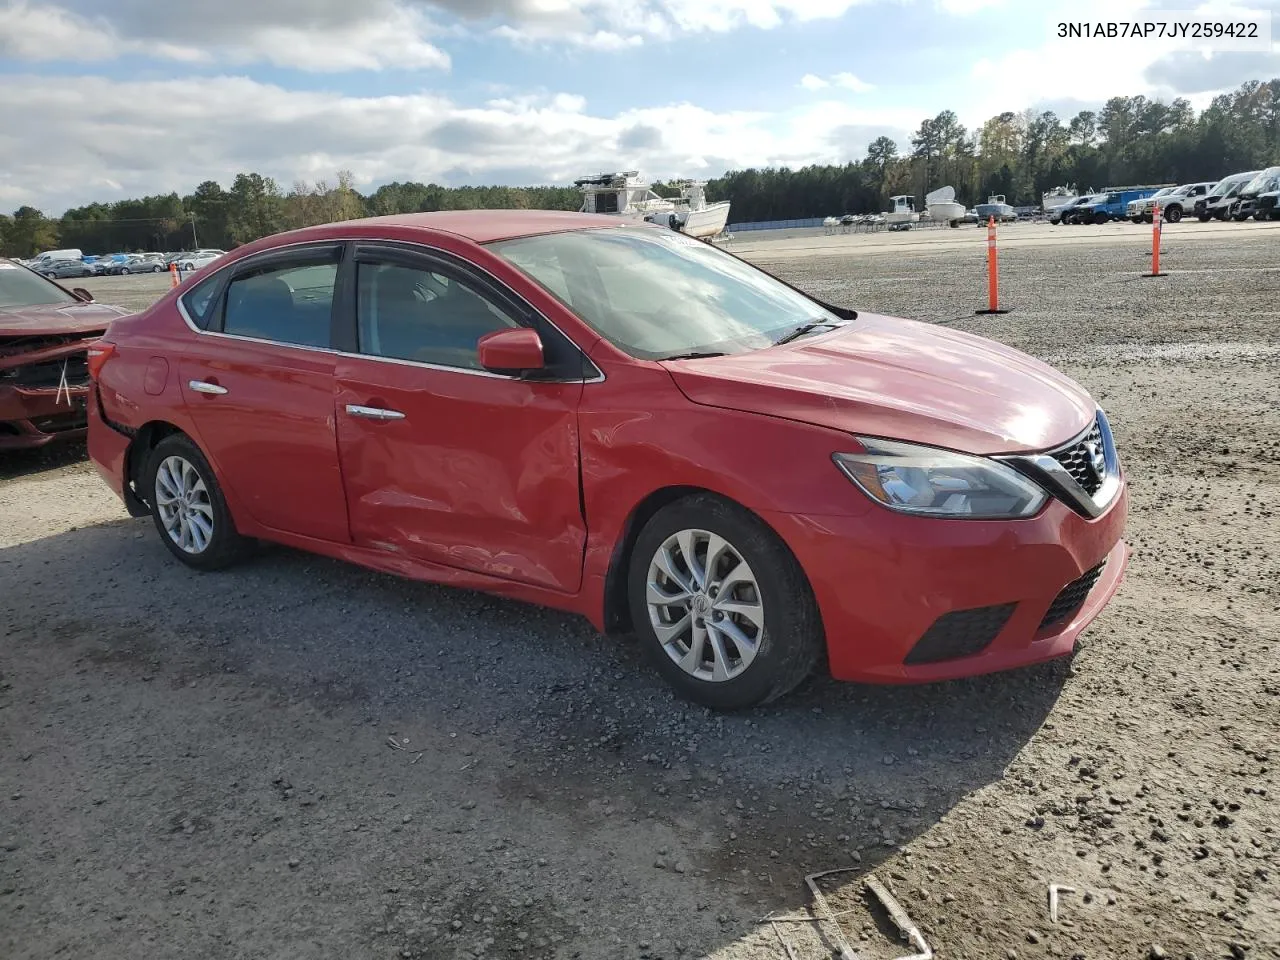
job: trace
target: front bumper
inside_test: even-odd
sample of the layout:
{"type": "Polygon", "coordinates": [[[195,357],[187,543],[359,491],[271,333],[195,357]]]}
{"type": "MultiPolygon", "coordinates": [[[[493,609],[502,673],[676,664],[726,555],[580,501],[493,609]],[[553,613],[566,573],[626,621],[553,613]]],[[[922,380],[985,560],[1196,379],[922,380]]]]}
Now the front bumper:
{"type": "Polygon", "coordinates": [[[823,619],[831,674],[835,679],[879,683],[933,682],[1007,670],[1067,655],[1074,649],[1076,638],[1113,597],[1128,563],[1128,548],[1122,538],[1127,515],[1127,489],[1123,483],[1107,510],[1095,519],[1086,519],[1055,499],[1035,518],[1015,521],[976,521],[910,517],[879,508],[856,518],[774,514],[766,517],[791,548],[808,576],[823,619]],[[937,658],[939,632],[949,624],[964,635],[941,640],[958,654],[937,658]]]}
{"type": "Polygon", "coordinates": [[[30,351],[0,356],[0,450],[31,449],[56,441],[84,438],[87,426],[86,401],[88,396],[85,344],[82,339],[30,351]]]}
{"type": "Polygon", "coordinates": [[[59,390],[45,388],[31,389],[0,386],[0,451],[36,448],[55,441],[80,439],[84,437],[87,425],[86,412],[87,388],[82,386],[59,390]]]}

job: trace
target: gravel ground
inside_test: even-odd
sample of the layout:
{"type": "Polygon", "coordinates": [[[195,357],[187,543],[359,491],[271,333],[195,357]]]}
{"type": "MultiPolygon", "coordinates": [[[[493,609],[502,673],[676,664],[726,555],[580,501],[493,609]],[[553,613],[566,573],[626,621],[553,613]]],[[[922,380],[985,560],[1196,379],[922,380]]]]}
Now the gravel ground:
{"type": "MultiPolygon", "coordinates": [[[[742,716],[722,717],[676,702],[630,644],[606,642],[573,617],[464,592],[415,584],[276,547],[224,574],[198,575],[170,559],[147,520],[130,520],[74,449],[0,463],[0,956],[7,958],[685,958],[787,960],[763,914],[807,909],[806,873],[837,868],[828,897],[862,960],[885,960],[908,952],[859,893],[859,874],[875,869],[942,958],[1280,958],[1280,821],[1275,808],[1280,632],[1280,284],[1280,229],[1248,223],[1211,235],[1165,229],[1166,278],[1147,279],[1142,230],[1042,239],[1032,226],[1001,249],[1006,315],[984,316],[983,232],[937,230],[926,236],[734,240],[741,253],[833,301],[947,324],[1000,339],[1061,366],[1107,405],[1132,485],[1131,572],[1072,660],[994,677],[924,687],[875,688],[815,681],[782,703],[742,716]],[[1056,924],[1045,909],[1048,883],[1067,884],[1056,924]]],[[[143,277],[91,281],[98,298],[140,306],[167,284],[143,277]]],[[[785,924],[798,960],[833,956],[830,928],[785,924]]]]}

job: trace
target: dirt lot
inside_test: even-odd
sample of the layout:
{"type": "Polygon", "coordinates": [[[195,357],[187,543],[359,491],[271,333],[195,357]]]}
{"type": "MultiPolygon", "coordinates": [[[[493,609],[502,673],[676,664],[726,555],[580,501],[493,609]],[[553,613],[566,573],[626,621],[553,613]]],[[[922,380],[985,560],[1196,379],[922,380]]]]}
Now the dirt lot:
{"type": "MultiPolygon", "coordinates": [[[[578,619],[473,594],[410,583],[282,549],[267,549],[246,566],[215,575],[194,574],[170,559],[147,520],[130,520],[75,450],[0,464],[0,956],[7,958],[643,958],[788,959],[762,915],[806,909],[805,873],[845,866],[829,897],[862,960],[887,960],[908,952],[858,895],[858,874],[873,869],[895,892],[940,958],[1280,958],[1280,819],[1275,798],[1280,690],[1280,229],[1266,224],[1168,226],[1164,278],[1145,279],[1148,230],[1077,228],[1011,227],[1001,235],[1005,315],[982,318],[984,233],[973,229],[874,237],[737,238],[734,248],[831,300],[985,333],[1051,361],[1082,381],[1108,407],[1132,486],[1131,574],[1070,663],[934,687],[882,689],[815,681],[784,702],[749,715],[721,717],[677,703],[629,644],[606,643],[578,619]],[[1067,884],[1056,925],[1045,908],[1048,883],[1067,884]]],[[[107,277],[91,284],[100,298],[140,306],[168,280],[107,277]]],[[[787,924],[797,960],[833,956],[832,932],[787,924]]]]}

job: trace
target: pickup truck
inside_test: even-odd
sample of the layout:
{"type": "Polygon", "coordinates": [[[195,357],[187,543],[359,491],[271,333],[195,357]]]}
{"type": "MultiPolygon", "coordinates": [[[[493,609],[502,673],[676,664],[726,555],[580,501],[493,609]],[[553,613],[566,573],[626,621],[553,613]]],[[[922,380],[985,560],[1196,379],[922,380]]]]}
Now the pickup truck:
{"type": "Polygon", "coordinates": [[[1093,202],[1075,207],[1071,213],[1071,223],[1103,223],[1125,218],[1128,205],[1131,201],[1148,198],[1160,190],[1158,186],[1109,191],[1100,202],[1093,202]]]}
{"type": "Polygon", "coordinates": [[[1133,223],[1152,222],[1154,208],[1158,204],[1162,212],[1163,219],[1170,223],[1177,223],[1187,214],[1193,212],[1196,199],[1205,196],[1208,190],[1214,186],[1213,182],[1188,183],[1181,186],[1161,189],[1149,197],[1130,201],[1126,209],[1126,215],[1133,223]]]}
{"type": "Polygon", "coordinates": [[[1069,224],[1081,222],[1075,218],[1080,207],[1105,200],[1105,194],[1083,195],[1074,200],[1055,208],[1049,215],[1049,222],[1053,224],[1069,224]]]}

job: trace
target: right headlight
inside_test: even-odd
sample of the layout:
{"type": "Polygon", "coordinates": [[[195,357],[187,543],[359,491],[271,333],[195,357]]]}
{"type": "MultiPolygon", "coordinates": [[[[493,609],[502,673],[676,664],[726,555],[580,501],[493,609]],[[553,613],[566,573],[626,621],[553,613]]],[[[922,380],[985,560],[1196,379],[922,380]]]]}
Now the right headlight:
{"type": "Polygon", "coordinates": [[[975,519],[1010,519],[1030,517],[1037,513],[1048,499],[1048,494],[1038,485],[1012,468],[991,459],[915,444],[858,437],[866,452],[833,454],[833,461],[866,495],[887,508],[906,514],[975,519]]]}

